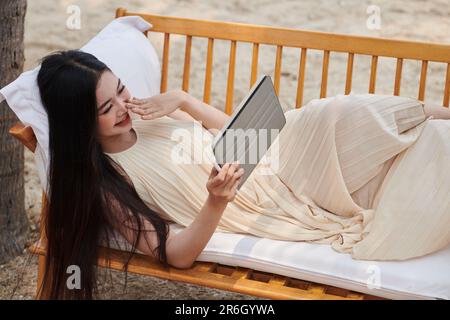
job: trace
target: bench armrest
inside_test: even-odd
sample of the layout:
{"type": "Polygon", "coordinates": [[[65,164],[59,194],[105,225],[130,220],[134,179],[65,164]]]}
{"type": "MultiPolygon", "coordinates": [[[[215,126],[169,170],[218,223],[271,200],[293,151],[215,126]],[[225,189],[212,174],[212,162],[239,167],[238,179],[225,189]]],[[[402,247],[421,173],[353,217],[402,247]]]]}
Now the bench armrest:
{"type": "Polygon", "coordinates": [[[20,122],[15,125],[9,130],[9,133],[16,138],[26,147],[31,151],[34,152],[36,148],[37,141],[33,131],[31,127],[29,126],[25,126],[20,122]]]}

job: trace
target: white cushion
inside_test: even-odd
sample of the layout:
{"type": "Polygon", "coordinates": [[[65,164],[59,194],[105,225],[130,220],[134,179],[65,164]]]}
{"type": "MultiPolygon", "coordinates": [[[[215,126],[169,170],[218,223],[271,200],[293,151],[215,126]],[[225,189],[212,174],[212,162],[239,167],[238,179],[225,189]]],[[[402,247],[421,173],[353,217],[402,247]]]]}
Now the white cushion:
{"type": "MultiPolygon", "coordinates": [[[[197,260],[218,263],[231,266],[237,266],[319,283],[391,299],[450,299],[450,274],[448,270],[450,263],[450,246],[433,254],[413,259],[401,261],[373,261],[353,260],[350,255],[336,252],[328,245],[315,244],[302,242],[275,240],[248,235],[233,233],[215,232],[197,260]]],[[[122,250],[131,250],[131,245],[115,231],[118,241],[111,241],[111,247],[122,250]]],[[[176,233],[184,229],[184,227],[174,223],[169,226],[176,233]]]]}
{"type": "MultiPolygon", "coordinates": [[[[133,96],[140,98],[148,97],[159,93],[161,74],[159,60],[154,47],[142,32],[151,28],[151,24],[137,16],[129,16],[116,19],[110,23],[85,45],[80,50],[93,54],[107,65],[123,82],[128,88],[133,96]]],[[[24,125],[31,126],[36,136],[38,144],[34,155],[42,186],[46,187],[48,162],[48,142],[49,136],[47,115],[41,101],[36,79],[40,66],[34,69],[23,73],[15,80],[0,90],[0,102],[5,98],[10,107],[24,125]]]]}

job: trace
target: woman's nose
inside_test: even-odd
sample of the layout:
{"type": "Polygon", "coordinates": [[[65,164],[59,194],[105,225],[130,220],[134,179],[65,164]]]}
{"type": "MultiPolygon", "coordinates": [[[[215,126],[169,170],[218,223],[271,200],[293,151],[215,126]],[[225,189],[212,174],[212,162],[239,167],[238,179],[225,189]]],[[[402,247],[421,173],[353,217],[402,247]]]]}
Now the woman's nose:
{"type": "Polygon", "coordinates": [[[128,101],[128,99],[120,99],[118,102],[119,109],[122,111],[128,111],[127,107],[126,106],[126,105],[128,101]]]}

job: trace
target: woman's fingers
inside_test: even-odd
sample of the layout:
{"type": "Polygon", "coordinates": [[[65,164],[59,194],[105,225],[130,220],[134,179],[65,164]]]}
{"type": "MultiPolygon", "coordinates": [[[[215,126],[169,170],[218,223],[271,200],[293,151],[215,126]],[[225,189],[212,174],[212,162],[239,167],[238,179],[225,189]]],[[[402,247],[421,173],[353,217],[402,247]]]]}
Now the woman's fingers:
{"type": "Polygon", "coordinates": [[[157,118],[163,115],[164,115],[158,108],[154,107],[151,107],[144,109],[145,108],[135,107],[130,109],[133,113],[140,115],[141,115],[141,118],[144,119],[144,120],[157,118]]]}
{"type": "Polygon", "coordinates": [[[214,166],[211,171],[210,175],[208,179],[208,183],[210,187],[214,188],[217,186],[221,183],[222,179],[219,175],[220,173],[214,166]]]}
{"type": "Polygon", "coordinates": [[[225,163],[219,172],[217,170],[215,167],[212,167],[209,179],[207,185],[208,191],[216,196],[221,197],[228,202],[233,201],[237,191],[237,187],[238,187],[244,173],[244,169],[239,167],[239,163],[225,163]]]}
{"type": "Polygon", "coordinates": [[[141,119],[146,120],[158,118],[164,115],[163,113],[159,112],[155,112],[141,116],[141,119]]]}
{"type": "Polygon", "coordinates": [[[139,107],[135,106],[131,106],[127,105],[128,109],[135,113],[140,115],[144,115],[145,113],[145,109],[143,109],[139,107]]]}
{"type": "Polygon", "coordinates": [[[239,169],[233,173],[232,177],[230,178],[225,187],[227,189],[232,189],[236,183],[236,181],[241,179],[244,173],[244,169],[242,168],[239,169]]]}
{"type": "Polygon", "coordinates": [[[221,184],[225,181],[226,175],[226,173],[230,164],[228,163],[227,163],[223,165],[220,171],[213,179],[210,186],[215,187],[221,184]]]}
{"type": "Polygon", "coordinates": [[[235,182],[231,189],[231,191],[234,191],[232,192],[236,191],[236,190],[238,186],[241,181],[241,178],[238,178],[235,182]]]}
{"type": "Polygon", "coordinates": [[[211,179],[211,178],[215,177],[218,173],[218,172],[215,166],[213,166],[210,172],[209,178],[211,179]]]}
{"type": "Polygon", "coordinates": [[[143,108],[144,107],[135,106],[137,107],[130,107],[131,111],[135,112],[135,113],[143,115],[152,113],[157,111],[159,110],[155,107],[151,106],[143,108]]]}
{"type": "Polygon", "coordinates": [[[140,108],[141,104],[137,104],[128,102],[127,104],[126,102],[126,107],[129,109],[140,108]]]}
{"type": "Polygon", "coordinates": [[[130,99],[131,104],[137,105],[141,105],[147,102],[145,99],[131,98],[133,99],[130,99]]]}
{"type": "Polygon", "coordinates": [[[237,164],[231,164],[228,169],[226,175],[226,177],[224,183],[226,184],[230,183],[229,182],[233,177],[235,170],[236,172],[237,164]]]}
{"type": "Polygon", "coordinates": [[[156,102],[149,99],[131,99],[126,103],[126,107],[130,109],[143,110],[155,109],[157,105],[156,102]]]}
{"type": "Polygon", "coordinates": [[[234,164],[230,166],[226,175],[226,178],[223,184],[221,184],[221,187],[225,190],[230,190],[233,185],[235,182],[242,174],[239,168],[239,166],[238,164],[234,164]]]}
{"type": "Polygon", "coordinates": [[[225,163],[222,167],[219,173],[213,180],[213,186],[217,186],[226,185],[232,177],[238,165],[236,164],[225,163]]]}

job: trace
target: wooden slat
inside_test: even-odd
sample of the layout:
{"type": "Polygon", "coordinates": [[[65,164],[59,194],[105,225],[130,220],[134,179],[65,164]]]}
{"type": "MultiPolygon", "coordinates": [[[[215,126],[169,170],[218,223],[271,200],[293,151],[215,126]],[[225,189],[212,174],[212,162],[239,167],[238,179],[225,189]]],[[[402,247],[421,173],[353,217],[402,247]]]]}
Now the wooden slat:
{"type": "Polygon", "coordinates": [[[167,91],[167,82],[168,74],[169,54],[170,34],[165,32],[164,36],[163,55],[162,64],[161,81],[161,85],[160,92],[163,93],[167,91]]]}
{"type": "Polygon", "coordinates": [[[397,96],[400,94],[401,83],[402,71],[403,64],[403,60],[402,58],[398,58],[396,64],[396,70],[394,88],[394,95],[397,96]]]}
{"type": "Polygon", "coordinates": [[[259,48],[259,44],[257,43],[253,43],[252,59],[251,74],[250,84],[250,88],[253,86],[257,79],[258,62],[259,48]]]}
{"type": "Polygon", "coordinates": [[[373,94],[374,93],[375,93],[376,78],[377,70],[378,56],[372,56],[371,65],[370,79],[369,86],[369,93],[373,94]]]}
{"type": "MultiPolygon", "coordinates": [[[[48,213],[48,203],[46,193],[42,190],[41,201],[41,211],[39,225],[39,244],[46,247],[47,242],[46,227],[46,221],[48,213]]],[[[47,288],[42,287],[45,273],[46,259],[45,255],[40,255],[38,259],[38,274],[36,295],[36,299],[44,298],[48,297],[49,292],[47,288]]],[[[49,280],[50,282],[51,275],[49,275],[49,280]]]]}
{"type": "Polygon", "coordinates": [[[249,277],[251,270],[251,269],[239,267],[237,267],[237,268],[233,273],[231,276],[232,278],[237,279],[246,279],[249,277]]]}
{"type": "Polygon", "coordinates": [[[116,11],[116,18],[122,17],[126,15],[127,11],[125,8],[117,8],[116,11]]]}
{"type": "Polygon", "coordinates": [[[286,284],[287,280],[287,278],[283,276],[277,275],[273,275],[273,276],[269,282],[272,285],[277,285],[284,286],[286,284]]]}
{"type": "Polygon", "coordinates": [[[47,291],[46,293],[43,286],[43,282],[45,273],[45,269],[46,257],[43,255],[39,255],[38,260],[38,274],[37,279],[36,290],[35,299],[38,300],[43,299],[46,297],[47,291]]]}
{"type": "Polygon", "coordinates": [[[187,92],[189,91],[190,68],[191,47],[192,45],[192,36],[186,36],[185,53],[184,63],[183,78],[182,89],[187,92]]]}
{"type": "Polygon", "coordinates": [[[350,291],[346,289],[340,288],[339,287],[327,286],[325,289],[325,293],[327,294],[331,294],[340,296],[344,297],[348,297],[352,295],[350,291]]]}
{"type": "Polygon", "coordinates": [[[298,76],[297,90],[296,97],[296,108],[300,108],[302,106],[303,100],[304,85],[305,73],[306,60],[307,54],[307,50],[306,48],[302,48],[300,54],[300,58],[298,76]]]}
{"type": "MultiPolygon", "coordinates": [[[[205,272],[193,269],[183,269],[171,268],[165,269],[158,263],[146,256],[136,255],[131,259],[128,270],[131,272],[158,277],[159,278],[190,283],[196,285],[204,286],[246,294],[269,299],[349,299],[345,297],[331,295],[324,293],[325,289],[322,289],[322,293],[311,291],[306,291],[294,288],[284,286],[274,285],[260,281],[250,280],[244,277],[235,278],[235,277],[212,272],[205,272]]],[[[126,258],[124,253],[116,250],[110,250],[111,254],[111,260],[107,261],[100,259],[98,265],[119,270],[123,268],[126,258]]],[[[361,299],[364,296],[362,295],[350,299],[361,299]]],[[[100,257],[106,256],[101,253],[100,257]]],[[[102,251],[107,250],[104,247],[102,251]]]]}
{"type": "Polygon", "coordinates": [[[274,87],[276,95],[280,94],[279,93],[280,78],[282,59],[282,51],[283,47],[281,46],[277,46],[276,60],[275,64],[274,77],[274,87]]]}
{"type": "Polygon", "coordinates": [[[214,269],[214,264],[202,262],[195,262],[194,266],[192,268],[197,271],[204,272],[210,272],[213,267],[214,269]]]}
{"type": "Polygon", "coordinates": [[[229,115],[231,115],[232,111],[233,95],[234,91],[234,75],[235,71],[236,49],[236,41],[231,41],[230,52],[230,57],[228,74],[227,87],[226,98],[225,113],[229,115]]]}
{"type": "Polygon", "coordinates": [[[42,190],[41,201],[41,212],[39,224],[40,235],[40,239],[44,241],[46,241],[46,230],[45,228],[46,224],[45,220],[46,221],[48,210],[47,212],[48,201],[46,195],[47,194],[43,191],[42,190]]]}
{"type": "MultiPolygon", "coordinates": [[[[202,262],[196,262],[192,268],[186,269],[179,269],[171,267],[166,269],[158,262],[148,256],[139,254],[135,254],[131,259],[128,266],[128,271],[133,273],[192,284],[251,295],[268,299],[287,299],[310,300],[317,299],[344,300],[355,300],[367,298],[371,298],[372,296],[360,293],[355,293],[351,296],[346,297],[325,293],[328,286],[315,283],[312,282],[309,289],[301,289],[284,285],[277,281],[278,276],[273,280],[266,282],[249,279],[252,273],[262,273],[262,272],[244,268],[240,268],[228,275],[221,274],[213,271],[219,267],[216,263],[202,262]]],[[[129,256],[129,252],[122,251],[100,247],[98,266],[112,269],[122,271],[129,256]]],[[[45,255],[46,250],[45,243],[37,242],[28,249],[32,254],[45,255]]]]}
{"type": "Polygon", "coordinates": [[[346,75],[345,94],[347,95],[351,92],[352,84],[353,67],[354,61],[354,54],[350,52],[349,54],[348,52],[347,69],[346,75]]]}
{"type": "Polygon", "coordinates": [[[320,285],[318,285],[314,283],[312,283],[309,287],[308,291],[311,292],[319,297],[319,300],[324,294],[325,296],[325,287],[320,285]]]}
{"type": "Polygon", "coordinates": [[[212,76],[212,69],[213,53],[214,39],[210,38],[208,40],[207,56],[206,65],[205,75],[204,90],[203,101],[208,104],[210,103],[211,90],[212,76]]]}
{"type": "Polygon", "coordinates": [[[327,94],[327,89],[328,71],[329,61],[330,51],[325,49],[323,57],[322,76],[321,85],[320,98],[325,98],[327,94]]]}
{"type": "Polygon", "coordinates": [[[151,31],[220,39],[290,47],[307,48],[340,52],[352,52],[356,54],[364,54],[374,56],[380,56],[444,62],[450,62],[450,44],[445,44],[380,38],[313,31],[238,23],[213,21],[183,18],[149,14],[142,14],[134,12],[127,12],[126,15],[138,15],[153,24],[151,31]]]}
{"type": "Polygon", "coordinates": [[[420,82],[418,96],[418,100],[423,101],[424,101],[425,96],[426,80],[427,73],[428,61],[424,60],[425,61],[422,61],[421,73],[420,78],[420,82]]]}
{"type": "Polygon", "coordinates": [[[450,62],[448,65],[447,63],[446,79],[444,91],[443,106],[449,107],[450,87],[450,62]]]}
{"type": "MultiPolygon", "coordinates": [[[[41,254],[38,258],[38,272],[37,281],[36,294],[35,299],[43,299],[48,297],[48,289],[43,287],[44,274],[45,276],[46,259],[45,254],[41,254]]],[[[48,213],[47,208],[48,202],[47,204],[47,199],[46,195],[44,191],[42,191],[41,200],[41,211],[39,225],[39,246],[46,247],[47,242],[46,231],[46,227],[45,229],[46,224],[47,214],[48,213]]]]}

